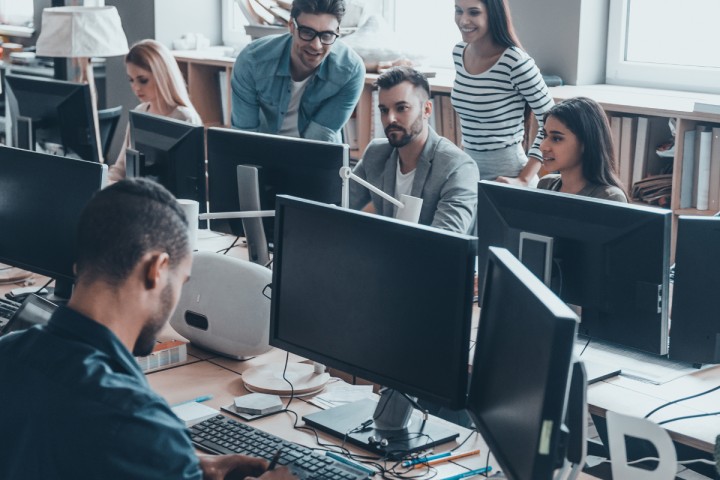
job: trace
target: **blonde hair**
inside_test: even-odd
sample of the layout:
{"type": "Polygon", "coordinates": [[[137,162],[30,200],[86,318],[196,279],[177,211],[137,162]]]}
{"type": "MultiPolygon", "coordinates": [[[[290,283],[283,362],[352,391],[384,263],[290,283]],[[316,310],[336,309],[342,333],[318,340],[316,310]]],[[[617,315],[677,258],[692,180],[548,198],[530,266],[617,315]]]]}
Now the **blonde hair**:
{"type": "Polygon", "coordinates": [[[183,106],[195,110],[190,100],[185,83],[177,63],[169,49],[162,44],[152,39],[146,39],[135,43],[131,48],[125,58],[125,63],[131,63],[151,73],[155,81],[159,98],[167,106],[172,108],[183,106]]]}

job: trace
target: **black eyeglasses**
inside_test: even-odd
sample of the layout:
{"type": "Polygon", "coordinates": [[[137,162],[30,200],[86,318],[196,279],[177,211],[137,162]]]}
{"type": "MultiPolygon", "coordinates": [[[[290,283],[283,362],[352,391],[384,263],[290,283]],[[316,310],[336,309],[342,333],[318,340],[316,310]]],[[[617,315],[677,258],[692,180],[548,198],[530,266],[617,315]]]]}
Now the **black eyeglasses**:
{"type": "Polygon", "coordinates": [[[298,33],[299,38],[303,40],[308,42],[312,41],[315,37],[319,37],[321,43],[325,45],[332,45],[336,40],[339,36],[339,34],[333,31],[323,31],[319,32],[309,27],[303,26],[297,23],[296,19],[293,19],[293,22],[298,33]]]}

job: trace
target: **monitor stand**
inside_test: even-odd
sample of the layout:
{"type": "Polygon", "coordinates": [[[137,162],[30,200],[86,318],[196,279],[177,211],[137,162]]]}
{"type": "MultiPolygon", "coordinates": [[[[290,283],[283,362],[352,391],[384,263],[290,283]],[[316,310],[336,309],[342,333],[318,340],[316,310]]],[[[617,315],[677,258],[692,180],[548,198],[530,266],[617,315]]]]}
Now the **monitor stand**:
{"type": "Polygon", "coordinates": [[[459,430],[431,423],[425,422],[417,412],[413,415],[413,407],[406,399],[403,403],[404,396],[392,390],[385,390],[380,402],[366,399],[303,416],[303,420],[308,425],[335,436],[369,451],[391,459],[401,458],[411,453],[425,450],[431,447],[452,441],[459,436],[459,430]],[[362,424],[368,424],[363,429],[362,424]],[[367,420],[373,420],[370,424],[367,420]]]}

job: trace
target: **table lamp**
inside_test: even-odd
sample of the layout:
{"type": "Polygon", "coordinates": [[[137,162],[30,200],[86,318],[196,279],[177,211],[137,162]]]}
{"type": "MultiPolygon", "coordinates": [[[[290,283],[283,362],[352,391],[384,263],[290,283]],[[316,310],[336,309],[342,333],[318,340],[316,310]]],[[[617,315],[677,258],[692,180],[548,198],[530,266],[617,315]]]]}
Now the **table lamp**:
{"type": "Polygon", "coordinates": [[[90,57],[107,57],[125,55],[129,50],[127,41],[118,12],[114,6],[87,7],[74,6],[47,8],[43,10],[41,33],[36,44],[36,54],[40,56],[68,58],[76,59],[79,66],[79,77],[75,80],[89,84],[92,98],[95,133],[97,140],[98,158],[103,159],[98,125],[97,102],[97,94],[90,57]]]}
{"type": "Polygon", "coordinates": [[[352,170],[348,167],[342,167],[339,172],[340,176],[343,180],[343,199],[350,198],[346,192],[348,188],[348,179],[355,181],[394,205],[398,207],[397,213],[395,218],[413,223],[418,223],[423,202],[422,198],[401,194],[401,199],[398,200],[363,179],[352,173],[352,170]]]}

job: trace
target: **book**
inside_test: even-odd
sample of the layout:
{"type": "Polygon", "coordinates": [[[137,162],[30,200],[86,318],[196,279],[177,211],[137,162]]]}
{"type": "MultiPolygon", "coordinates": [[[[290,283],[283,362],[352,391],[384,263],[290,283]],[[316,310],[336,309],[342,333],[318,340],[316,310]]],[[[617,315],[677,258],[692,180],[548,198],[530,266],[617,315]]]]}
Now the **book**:
{"type": "Polygon", "coordinates": [[[684,209],[693,207],[694,201],[692,193],[693,189],[693,184],[695,160],[695,141],[696,133],[694,129],[690,129],[685,132],[683,139],[683,149],[681,179],[680,208],[684,209]]]}
{"type": "Polygon", "coordinates": [[[715,114],[720,116],[720,103],[714,103],[698,102],[696,101],[694,105],[694,112],[715,114]]]}
{"type": "Polygon", "coordinates": [[[711,156],[710,160],[709,189],[709,209],[713,211],[720,211],[720,128],[717,127],[712,129],[711,156]]]}
{"type": "Polygon", "coordinates": [[[457,126],[456,119],[456,113],[453,108],[449,96],[442,96],[442,100],[441,104],[442,108],[442,135],[454,143],[456,142],[456,130],[457,126]]]}
{"type": "Polygon", "coordinates": [[[711,147],[712,143],[712,131],[707,130],[700,132],[700,138],[698,154],[697,156],[698,160],[697,175],[698,181],[697,186],[697,204],[696,208],[699,210],[709,210],[709,194],[710,172],[711,147]]]}
{"type": "Polygon", "coordinates": [[[187,361],[187,343],[179,340],[171,340],[173,341],[158,342],[150,355],[143,357],[135,357],[142,371],[146,373],[150,372],[173,365],[183,363],[187,361]]]}
{"type": "Polygon", "coordinates": [[[635,144],[634,140],[637,121],[635,117],[622,117],[621,145],[620,146],[619,171],[621,180],[625,186],[631,187],[633,177],[632,172],[634,156],[634,148],[635,144]]]}
{"type": "Polygon", "coordinates": [[[207,419],[212,418],[220,414],[220,411],[217,410],[202,403],[194,401],[190,401],[171,407],[174,414],[184,422],[187,427],[190,427],[207,419]]]}
{"type": "Polygon", "coordinates": [[[231,125],[231,113],[228,108],[228,93],[229,89],[228,82],[228,74],[226,70],[222,70],[218,72],[218,79],[220,95],[223,125],[231,125]]]}
{"type": "Polygon", "coordinates": [[[635,140],[635,146],[632,173],[632,182],[633,184],[643,179],[645,175],[646,163],[648,152],[649,121],[647,117],[638,117],[637,122],[637,126],[635,140]]]}
{"type": "Polygon", "coordinates": [[[613,152],[616,164],[616,167],[619,173],[620,152],[621,144],[622,121],[622,117],[612,116],[610,120],[611,135],[613,140],[613,152]]]}

